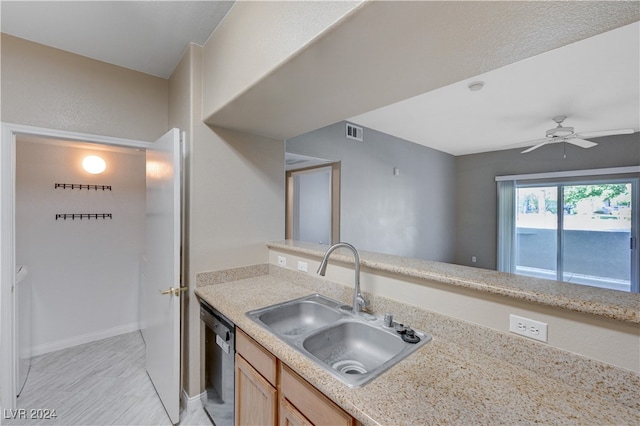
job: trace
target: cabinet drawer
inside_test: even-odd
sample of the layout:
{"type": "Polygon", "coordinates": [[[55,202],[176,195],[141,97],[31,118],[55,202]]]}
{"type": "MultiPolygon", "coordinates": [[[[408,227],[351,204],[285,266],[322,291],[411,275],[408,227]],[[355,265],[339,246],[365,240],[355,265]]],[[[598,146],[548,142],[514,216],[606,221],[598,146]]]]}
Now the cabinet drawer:
{"type": "Polygon", "coordinates": [[[296,408],[300,412],[312,423],[317,426],[324,425],[341,425],[350,426],[354,424],[355,420],[347,413],[285,365],[280,363],[280,389],[282,397],[288,399],[296,408]]]}
{"type": "Polygon", "coordinates": [[[236,337],[236,352],[240,354],[243,358],[251,364],[255,370],[259,372],[271,385],[276,386],[276,382],[277,366],[276,357],[269,352],[254,340],[243,332],[242,330],[237,328],[236,337]]]}

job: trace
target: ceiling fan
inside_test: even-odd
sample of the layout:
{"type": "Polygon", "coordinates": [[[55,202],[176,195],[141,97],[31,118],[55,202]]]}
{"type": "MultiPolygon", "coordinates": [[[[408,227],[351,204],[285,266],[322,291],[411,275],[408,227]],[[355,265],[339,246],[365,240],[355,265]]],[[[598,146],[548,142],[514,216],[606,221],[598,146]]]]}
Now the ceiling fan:
{"type": "Polygon", "coordinates": [[[563,115],[552,118],[557,123],[557,127],[546,131],[546,138],[528,142],[535,145],[521,152],[524,154],[530,152],[543,146],[552,143],[566,142],[584,148],[590,148],[598,144],[597,143],[583,138],[588,138],[626,134],[630,134],[634,133],[634,129],[623,129],[587,132],[581,133],[575,133],[573,127],[566,127],[562,124],[567,117],[563,115]]]}

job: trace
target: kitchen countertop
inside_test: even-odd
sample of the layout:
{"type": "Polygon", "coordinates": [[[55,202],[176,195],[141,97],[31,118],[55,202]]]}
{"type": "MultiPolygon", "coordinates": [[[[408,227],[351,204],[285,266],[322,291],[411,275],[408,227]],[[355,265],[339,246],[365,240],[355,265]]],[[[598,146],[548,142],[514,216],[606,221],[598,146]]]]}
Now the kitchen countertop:
{"type": "Polygon", "coordinates": [[[246,316],[247,311],[267,306],[318,292],[348,303],[352,290],[323,278],[312,277],[270,265],[199,274],[196,294],[219,311],[322,392],[365,425],[472,424],[561,424],[640,425],[640,375],[530,341],[380,298],[375,303],[386,311],[399,312],[415,327],[433,335],[433,340],[362,388],[349,388],[246,316]]]}
{"type": "MultiPolygon", "coordinates": [[[[640,294],[573,284],[459,265],[364,251],[359,251],[361,267],[365,270],[369,269],[391,273],[401,276],[422,279],[509,297],[525,301],[569,310],[635,324],[640,324],[640,294]]],[[[315,257],[321,260],[329,245],[286,240],[267,243],[268,248],[315,257]]],[[[342,252],[338,249],[332,256],[332,262],[337,260],[347,263],[353,264],[353,255],[349,252],[342,252]]]]}

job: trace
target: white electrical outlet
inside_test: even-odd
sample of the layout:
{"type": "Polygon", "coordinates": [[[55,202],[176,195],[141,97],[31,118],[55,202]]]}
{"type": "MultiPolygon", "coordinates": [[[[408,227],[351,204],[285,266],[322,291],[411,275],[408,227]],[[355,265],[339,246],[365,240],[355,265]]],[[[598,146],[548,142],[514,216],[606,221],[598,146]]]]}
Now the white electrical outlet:
{"type": "Polygon", "coordinates": [[[286,266],[286,257],[284,256],[278,256],[278,265],[281,266],[286,266]]]}
{"type": "Polygon", "coordinates": [[[299,261],[297,263],[297,269],[300,271],[307,272],[308,270],[308,266],[307,262],[299,261]]]}
{"type": "Polygon", "coordinates": [[[509,330],[514,333],[518,334],[547,343],[547,330],[548,324],[514,315],[510,315],[510,323],[509,330]]]}

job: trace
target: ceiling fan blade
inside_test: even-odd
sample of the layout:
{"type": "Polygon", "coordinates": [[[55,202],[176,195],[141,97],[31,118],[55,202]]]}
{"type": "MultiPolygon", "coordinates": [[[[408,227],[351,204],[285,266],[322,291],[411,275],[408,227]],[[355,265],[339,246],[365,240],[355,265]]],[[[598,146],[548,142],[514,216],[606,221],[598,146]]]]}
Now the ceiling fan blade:
{"type": "Polygon", "coordinates": [[[597,143],[591,141],[578,138],[571,138],[566,140],[566,142],[576,145],[583,148],[590,148],[597,145],[597,143]]]}
{"type": "Polygon", "coordinates": [[[547,141],[549,141],[549,138],[541,138],[543,139],[530,140],[511,144],[503,146],[501,149],[513,149],[530,147],[530,146],[534,145],[547,141]]]}
{"type": "Polygon", "coordinates": [[[575,134],[579,138],[588,138],[608,136],[626,134],[630,134],[634,133],[634,129],[629,128],[625,129],[606,130],[600,131],[586,132],[575,134]]]}
{"type": "Polygon", "coordinates": [[[528,153],[545,145],[553,141],[549,140],[547,140],[543,142],[533,146],[521,152],[522,154],[527,153],[528,153]]]}

